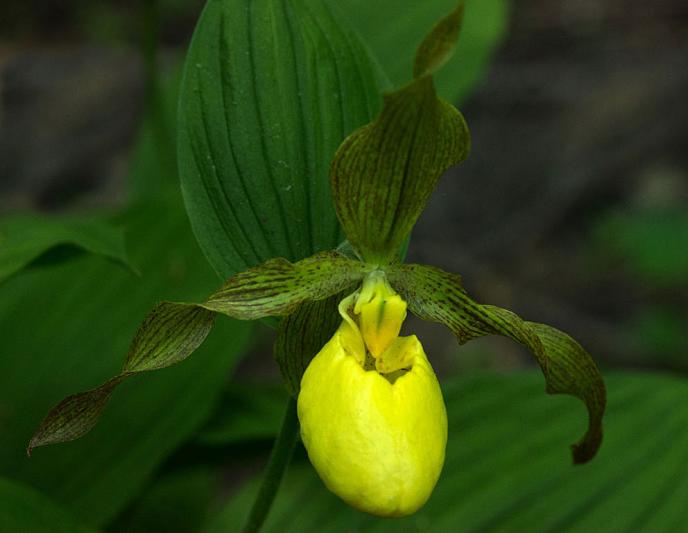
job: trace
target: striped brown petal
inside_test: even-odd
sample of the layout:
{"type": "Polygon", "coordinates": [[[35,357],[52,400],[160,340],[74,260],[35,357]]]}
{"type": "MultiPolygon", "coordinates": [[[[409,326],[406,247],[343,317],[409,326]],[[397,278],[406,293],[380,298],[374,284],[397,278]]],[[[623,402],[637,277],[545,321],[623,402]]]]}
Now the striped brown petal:
{"type": "Polygon", "coordinates": [[[434,267],[410,264],[394,266],[388,270],[388,278],[391,284],[407,302],[409,310],[423,319],[444,324],[456,335],[460,343],[481,336],[495,334],[507,336],[529,348],[543,372],[546,382],[546,391],[550,394],[567,394],[577,397],[585,403],[588,413],[588,428],[584,436],[572,446],[574,464],[584,463],[594,457],[602,442],[602,420],[606,403],[606,392],[602,377],[593,359],[573,338],[555,328],[542,324],[525,321],[511,311],[494,306],[480,304],[470,298],[462,286],[460,277],[434,267]]]}

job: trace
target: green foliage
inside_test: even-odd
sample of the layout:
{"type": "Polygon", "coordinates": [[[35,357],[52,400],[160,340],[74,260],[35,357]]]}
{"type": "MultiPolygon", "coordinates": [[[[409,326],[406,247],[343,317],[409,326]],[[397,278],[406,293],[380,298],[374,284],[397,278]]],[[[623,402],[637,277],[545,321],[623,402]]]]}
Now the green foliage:
{"type": "Polygon", "coordinates": [[[17,214],[0,219],[0,282],[28,265],[50,250],[60,247],[73,246],[95,254],[102,255],[131,268],[126,252],[122,228],[96,218],[89,219],[75,216],[48,216],[37,214],[17,214]]]}
{"type": "MultiPolygon", "coordinates": [[[[337,6],[342,16],[357,30],[395,87],[401,86],[409,80],[412,72],[412,60],[415,48],[439,17],[456,8],[457,0],[425,0],[421,2],[413,0],[347,0],[346,4],[335,0],[326,0],[329,4],[337,6]]],[[[462,101],[483,77],[497,48],[506,34],[508,19],[508,2],[504,0],[467,0],[460,38],[456,52],[445,68],[438,72],[436,79],[439,94],[451,102],[462,101]]]]}
{"type": "Polygon", "coordinates": [[[223,397],[210,420],[199,434],[196,440],[198,444],[206,446],[223,446],[239,444],[250,445],[251,441],[265,439],[270,440],[275,436],[275,432],[279,425],[283,407],[288,399],[283,386],[279,385],[271,387],[261,386],[251,383],[232,383],[224,392],[223,397]],[[256,394],[257,389],[260,393],[256,394]]]}
{"type": "Polygon", "coordinates": [[[354,34],[338,22],[323,3],[300,0],[255,2],[248,0],[210,0],[201,16],[187,58],[180,103],[179,142],[180,172],[187,209],[198,241],[211,264],[223,278],[277,256],[296,261],[320,250],[333,249],[343,240],[332,206],[328,177],[329,164],[338,145],[348,133],[370,119],[377,110],[379,98],[377,80],[379,76],[354,34]]]}
{"type": "MultiPolygon", "coordinates": [[[[30,484],[61,503],[85,523],[102,526],[138,496],[162,463],[183,443],[196,433],[211,413],[223,390],[226,378],[247,345],[249,325],[221,320],[195,358],[168,370],[123,384],[105,413],[100,427],[81,441],[38,451],[29,461],[23,452],[31,434],[51,404],[66,394],[99,383],[120,368],[138,322],[161,298],[190,299],[210,292],[219,283],[194,241],[170,166],[160,161],[166,151],[155,148],[160,125],[150,125],[150,115],[141,134],[131,174],[135,198],[142,202],[111,221],[125,231],[132,261],[141,269],[140,278],[99,257],[77,257],[45,269],[27,271],[0,286],[0,333],[3,339],[0,360],[0,426],[4,432],[0,445],[0,467],[4,474],[30,484]]],[[[167,124],[173,124],[174,108],[166,95],[160,109],[167,113],[167,124]]],[[[175,94],[174,85],[166,84],[164,95],[175,94]]],[[[29,529],[30,513],[23,517],[29,529]]]]}
{"type": "MultiPolygon", "coordinates": [[[[657,375],[617,374],[608,379],[610,394],[605,445],[593,463],[583,466],[571,466],[564,447],[580,429],[580,412],[569,398],[549,398],[542,396],[542,379],[533,373],[505,375],[487,375],[449,380],[443,387],[449,419],[449,437],[445,469],[429,502],[416,515],[402,519],[383,520],[352,510],[326,489],[306,460],[294,461],[266,524],[264,532],[353,531],[498,531],[503,532],[538,531],[597,531],[603,523],[605,532],[681,530],[688,516],[684,503],[688,497],[688,483],[684,475],[688,457],[688,382],[680,378],[657,375]]],[[[204,533],[237,530],[243,522],[248,505],[256,491],[254,482],[230,500],[225,508],[203,528],[204,533]]]]}
{"type": "Polygon", "coordinates": [[[146,489],[138,500],[130,508],[108,527],[108,531],[132,533],[177,532],[192,532],[206,519],[221,487],[221,473],[211,467],[198,466],[193,468],[177,470],[159,475],[146,489]]]}
{"type": "Polygon", "coordinates": [[[133,259],[143,272],[140,278],[98,257],[84,257],[46,270],[27,272],[8,281],[0,289],[0,334],[4,340],[0,360],[0,420],[4,435],[0,443],[0,467],[5,474],[32,484],[72,509],[84,522],[97,525],[106,522],[136,496],[160,463],[203,424],[220,394],[226,376],[246,345],[248,330],[246,325],[221,321],[195,358],[168,370],[123,384],[121,392],[105,411],[101,426],[80,442],[38,451],[29,461],[23,452],[34,429],[52,403],[71,392],[97,384],[120,368],[137,323],[161,297],[184,299],[208,292],[218,282],[196,246],[179,199],[173,198],[147,204],[146,209],[135,209],[117,221],[126,226],[133,259]]]}
{"type": "Polygon", "coordinates": [[[82,526],[65,510],[37,491],[25,485],[8,479],[0,478],[0,530],[8,532],[35,533],[86,533],[93,532],[93,530],[82,526]]]}
{"type": "Polygon", "coordinates": [[[597,249],[609,259],[622,260],[622,268],[627,271],[654,285],[662,287],[677,285],[685,285],[688,278],[688,211],[675,209],[656,209],[637,212],[613,213],[601,220],[595,228],[593,236],[597,249]]]}
{"type": "Polygon", "coordinates": [[[137,136],[132,156],[132,162],[129,173],[129,202],[139,204],[158,197],[162,191],[178,191],[179,179],[177,168],[175,133],[176,114],[182,70],[180,65],[174,65],[170,72],[161,73],[159,82],[155,86],[155,91],[150,97],[149,105],[137,136]]]}
{"type": "Polygon", "coordinates": [[[668,365],[674,368],[688,369],[688,334],[688,312],[678,307],[671,307],[647,306],[632,315],[625,325],[625,335],[629,343],[638,347],[644,352],[653,355],[646,363],[668,365]]]}
{"type": "Polygon", "coordinates": [[[495,306],[479,304],[469,297],[462,286],[460,277],[435,268],[421,265],[408,264],[397,266],[389,272],[390,283],[408,303],[409,310],[421,318],[446,325],[456,336],[460,343],[480,336],[494,334],[504,335],[522,344],[532,352],[545,376],[548,394],[571,394],[584,402],[588,410],[589,426],[583,438],[572,446],[574,463],[587,463],[596,453],[602,441],[602,419],[605,408],[605,387],[600,373],[593,359],[576,341],[566,334],[552,327],[542,324],[524,321],[513,312],[495,306]]]}

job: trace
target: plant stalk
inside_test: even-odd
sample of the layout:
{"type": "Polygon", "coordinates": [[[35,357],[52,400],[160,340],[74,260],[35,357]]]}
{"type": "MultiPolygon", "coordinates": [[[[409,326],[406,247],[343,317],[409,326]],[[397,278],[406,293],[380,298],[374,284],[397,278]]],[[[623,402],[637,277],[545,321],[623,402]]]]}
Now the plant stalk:
{"type": "Polygon", "coordinates": [[[287,467],[290,461],[296,441],[299,426],[295,398],[289,398],[279,433],[270,455],[259,491],[251,509],[249,516],[243,531],[245,533],[254,533],[260,530],[269,512],[287,467]]]}

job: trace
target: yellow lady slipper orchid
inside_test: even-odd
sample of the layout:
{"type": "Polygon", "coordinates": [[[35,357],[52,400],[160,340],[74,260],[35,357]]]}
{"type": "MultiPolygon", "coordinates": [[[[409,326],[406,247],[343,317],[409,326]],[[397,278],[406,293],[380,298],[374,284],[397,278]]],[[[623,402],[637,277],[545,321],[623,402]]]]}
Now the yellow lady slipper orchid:
{"type": "Polygon", "coordinates": [[[338,330],[311,362],[303,375],[298,403],[302,439],[312,463],[327,487],[354,508],[380,516],[403,516],[415,512],[427,501],[438,479],[444,462],[447,433],[446,412],[438,381],[416,336],[398,337],[405,314],[406,304],[391,288],[383,277],[372,274],[366,281],[362,289],[342,301],[340,308],[343,320],[338,330]]]}

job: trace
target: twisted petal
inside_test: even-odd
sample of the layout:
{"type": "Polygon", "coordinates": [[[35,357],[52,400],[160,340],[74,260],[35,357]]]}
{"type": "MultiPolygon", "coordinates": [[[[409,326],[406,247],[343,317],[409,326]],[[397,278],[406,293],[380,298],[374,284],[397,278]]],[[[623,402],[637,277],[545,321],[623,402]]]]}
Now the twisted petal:
{"type": "Polygon", "coordinates": [[[97,388],[67,397],[47,414],[32,438],[27,451],[42,445],[73,440],[84,435],[95,426],[115,387],[126,378],[138,372],[157,370],[177,363],[189,356],[202,344],[214,324],[215,312],[239,319],[254,319],[270,316],[283,316],[292,312],[305,302],[324,300],[363,277],[364,266],[359,262],[349,260],[334,252],[324,252],[293,264],[283,259],[274,259],[231,278],[203,304],[163,302],[150,312],[137,331],[121,373],[97,388]]]}
{"type": "Polygon", "coordinates": [[[364,265],[357,261],[350,260],[335,252],[322,252],[293,264],[285,259],[272,259],[258,266],[233,276],[201,306],[207,309],[225,314],[231,317],[247,320],[256,319],[268,316],[286,316],[295,310],[299,304],[309,300],[321,300],[341,291],[363,277],[364,265]]]}
{"type": "Polygon", "coordinates": [[[569,394],[581,399],[587,407],[589,422],[585,435],[576,443],[572,445],[574,463],[586,463],[596,454],[602,439],[602,421],[606,400],[605,386],[599,370],[590,355],[570,336],[552,327],[542,324],[524,321],[515,313],[495,306],[479,304],[469,297],[462,287],[460,277],[433,267],[409,264],[395,266],[387,271],[389,281],[407,302],[410,311],[423,319],[444,324],[451,329],[461,343],[476,337],[492,334],[505,335],[529,348],[535,357],[546,379],[546,389],[549,394],[569,394]]]}

